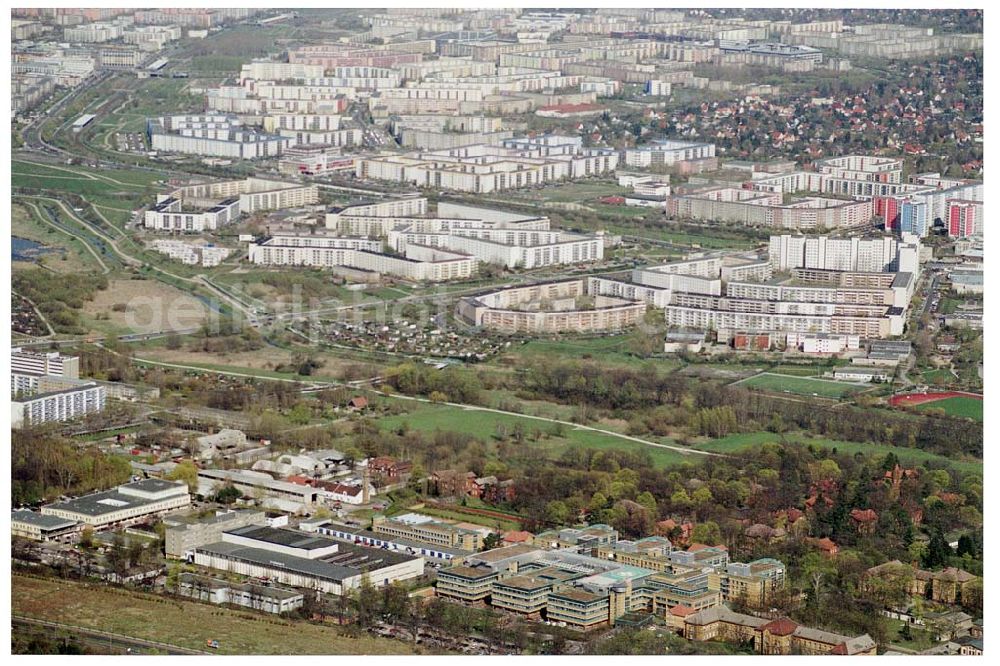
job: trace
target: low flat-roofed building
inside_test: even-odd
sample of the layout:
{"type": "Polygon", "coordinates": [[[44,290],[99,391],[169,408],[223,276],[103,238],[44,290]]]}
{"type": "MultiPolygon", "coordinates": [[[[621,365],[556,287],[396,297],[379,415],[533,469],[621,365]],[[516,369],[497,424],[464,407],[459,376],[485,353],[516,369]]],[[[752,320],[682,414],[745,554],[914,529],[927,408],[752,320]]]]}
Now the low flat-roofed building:
{"type": "Polygon", "coordinates": [[[263,493],[262,505],[268,508],[287,508],[294,512],[311,508],[317,504],[321,491],[315,487],[274,480],[270,475],[259,472],[249,472],[241,470],[227,470],[203,469],[198,472],[199,484],[197,494],[203,497],[212,496],[220,488],[231,485],[247,496],[263,493]]]}
{"type": "Polygon", "coordinates": [[[386,534],[353,527],[333,522],[327,522],[313,527],[317,533],[336,540],[359,545],[402,552],[412,555],[418,555],[438,564],[458,564],[475,551],[465,549],[427,543],[405,538],[391,537],[386,534]]]}
{"type": "Polygon", "coordinates": [[[229,604],[275,614],[289,613],[301,607],[304,602],[304,594],[291,589],[247,583],[236,583],[189,573],[181,573],[178,577],[177,591],[179,595],[216,604],[229,604]]]}
{"type": "Polygon", "coordinates": [[[472,552],[477,551],[482,547],[482,536],[477,532],[417,514],[406,514],[392,519],[377,517],[373,520],[372,531],[377,534],[452,548],[458,548],[472,552]]]}
{"type": "Polygon", "coordinates": [[[43,506],[40,513],[84,523],[98,529],[117,527],[139,522],[148,518],[190,506],[190,497],[186,483],[154,479],[145,479],[123,485],[113,489],[43,506]]]}
{"type": "Polygon", "coordinates": [[[13,537],[20,537],[36,541],[65,541],[73,539],[82,529],[82,524],[77,520],[25,510],[16,510],[11,512],[11,532],[13,537]]]}
{"type": "MultiPolygon", "coordinates": [[[[287,552],[288,548],[264,532],[258,532],[254,538],[247,532],[235,543],[231,534],[223,534],[223,541],[197,547],[194,556],[194,564],[247,576],[267,578],[282,584],[311,589],[330,594],[341,595],[360,586],[366,579],[377,588],[398,581],[411,579],[423,575],[424,562],[422,558],[384,550],[359,547],[349,544],[333,542],[335,548],[322,547],[323,554],[313,558],[296,556],[287,552]]],[[[293,531],[270,528],[258,528],[275,532],[291,532],[297,539],[310,537],[293,531]]]]}

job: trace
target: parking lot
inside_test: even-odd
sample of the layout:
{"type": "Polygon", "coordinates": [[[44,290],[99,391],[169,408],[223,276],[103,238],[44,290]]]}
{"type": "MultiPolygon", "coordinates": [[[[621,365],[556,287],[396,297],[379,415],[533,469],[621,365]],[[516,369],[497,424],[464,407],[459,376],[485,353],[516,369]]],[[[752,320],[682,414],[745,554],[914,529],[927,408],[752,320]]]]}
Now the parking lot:
{"type": "Polygon", "coordinates": [[[144,134],[139,132],[118,132],[114,135],[118,152],[146,152],[146,140],[144,134]]]}

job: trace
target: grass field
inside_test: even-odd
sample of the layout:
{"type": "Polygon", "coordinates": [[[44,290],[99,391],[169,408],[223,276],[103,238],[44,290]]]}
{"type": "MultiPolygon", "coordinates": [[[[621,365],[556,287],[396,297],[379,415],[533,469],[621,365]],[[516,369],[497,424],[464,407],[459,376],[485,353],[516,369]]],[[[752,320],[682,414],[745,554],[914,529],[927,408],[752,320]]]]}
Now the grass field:
{"type": "Polygon", "coordinates": [[[762,373],[739,382],[741,386],[779,393],[789,393],[807,396],[814,396],[837,399],[856,392],[863,390],[867,387],[851,383],[828,380],[769,373],[762,373]]]}
{"type": "Polygon", "coordinates": [[[406,643],[364,635],[349,637],[334,627],[282,620],[265,615],[230,610],[208,605],[63,580],[46,580],[12,575],[11,601],[14,614],[121,634],[132,637],[203,650],[207,639],[219,640],[219,654],[301,654],[414,654],[416,648],[406,643]]]}
{"type": "MultiPolygon", "coordinates": [[[[786,435],[786,441],[807,445],[834,449],[842,453],[854,454],[859,452],[864,454],[885,455],[893,452],[904,464],[920,464],[932,462],[952,467],[957,470],[964,473],[968,472],[982,474],[984,464],[980,461],[962,461],[912,448],[868,443],[849,442],[822,438],[811,438],[801,434],[786,435]]],[[[742,433],[711,441],[694,445],[696,449],[720,453],[732,453],[751,448],[767,443],[779,443],[779,435],[769,432],[755,432],[753,433],[742,433]]]]}
{"type": "Polygon", "coordinates": [[[512,415],[470,410],[444,405],[434,405],[424,403],[409,413],[391,416],[379,419],[379,426],[384,430],[394,430],[404,423],[411,429],[422,432],[447,431],[463,433],[487,442],[491,441],[502,425],[509,431],[519,424],[529,436],[525,441],[525,446],[539,447],[549,457],[555,458],[570,447],[610,450],[649,451],[655,466],[661,467],[692,461],[693,457],[674,450],[650,446],[607,433],[576,429],[571,425],[562,426],[561,434],[557,434],[556,425],[542,420],[512,415]],[[537,430],[549,435],[531,442],[530,434],[537,430]]]}
{"type": "Polygon", "coordinates": [[[556,340],[533,340],[522,345],[512,346],[505,357],[512,356],[529,360],[535,358],[589,360],[598,360],[603,364],[625,366],[641,366],[652,363],[657,369],[668,370],[678,367],[679,363],[672,359],[649,359],[631,355],[629,348],[630,335],[624,334],[597,338],[566,339],[556,340]]]}
{"type": "Polygon", "coordinates": [[[955,376],[949,370],[943,369],[927,370],[921,374],[925,383],[932,384],[939,382],[949,383],[956,380],[955,376]]]}
{"type": "Polygon", "coordinates": [[[940,400],[923,403],[914,407],[919,410],[938,409],[943,409],[948,415],[953,416],[974,419],[979,421],[983,421],[983,400],[974,398],[964,397],[951,397],[940,400]]]}

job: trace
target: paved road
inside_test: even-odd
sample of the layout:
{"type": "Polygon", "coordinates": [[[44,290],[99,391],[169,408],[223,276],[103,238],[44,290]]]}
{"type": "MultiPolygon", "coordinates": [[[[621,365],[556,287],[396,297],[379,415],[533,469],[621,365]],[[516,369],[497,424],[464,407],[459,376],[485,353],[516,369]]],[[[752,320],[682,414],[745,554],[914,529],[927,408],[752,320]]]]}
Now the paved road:
{"type": "Polygon", "coordinates": [[[114,633],[72,625],[42,620],[25,616],[14,615],[11,619],[12,625],[37,626],[64,631],[74,635],[90,639],[96,639],[109,648],[111,654],[116,647],[142,651],[152,649],[172,655],[207,655],[213,653],[190,649],[170,644],[146,640],[114,633]]]}

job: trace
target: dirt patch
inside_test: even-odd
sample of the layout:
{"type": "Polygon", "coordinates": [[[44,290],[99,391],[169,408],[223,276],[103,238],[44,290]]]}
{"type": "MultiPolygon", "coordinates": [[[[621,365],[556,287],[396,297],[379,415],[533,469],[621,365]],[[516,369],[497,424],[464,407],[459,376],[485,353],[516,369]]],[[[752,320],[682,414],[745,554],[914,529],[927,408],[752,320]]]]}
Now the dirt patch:
{"type": "Polygon", "coordinates": [[[897,395],[890,397],[889,404],[893,406],[908,405],[918,405],[954,397],[962,397],[982,400],[983,396],[971,393],[955,391],[950,391],[946,392],[937,392],[897,395]]]}
{"type": "Polygon", "coordinates": [[[202,324],[208,313],[207,307],[197,299],[172,286],[151,280],[139,280],[119,279],[110,281],[108,289],[97,292],[94,299],[85,305],[84,311],[89,317],[105,316],[112,325],[138,333],[147,333],[196,327],[202,324]]]}
{"type": "Polygon", "coordinates": [[[285,350],[270,347],[264,350],[218,354],[197,351],[157,349],[144,350],[139,353],[141,357],[163,362],[182,364],[190,363],[197,364],[221,365],[254,369],[272,370],[277,366],[291,361],[291,353],[285,350]]]}

